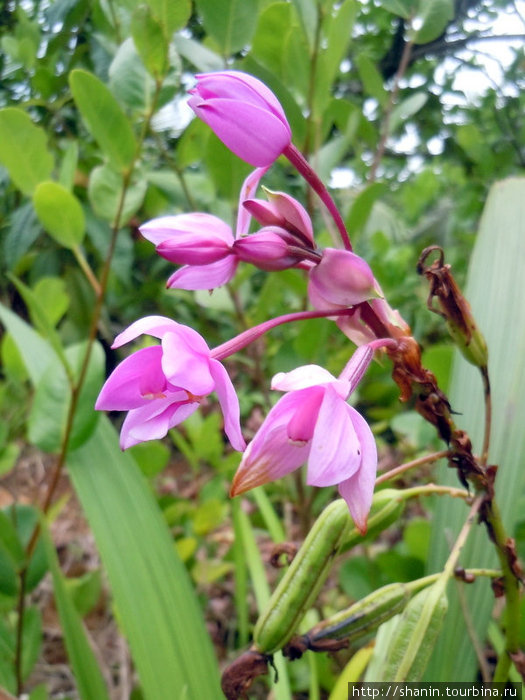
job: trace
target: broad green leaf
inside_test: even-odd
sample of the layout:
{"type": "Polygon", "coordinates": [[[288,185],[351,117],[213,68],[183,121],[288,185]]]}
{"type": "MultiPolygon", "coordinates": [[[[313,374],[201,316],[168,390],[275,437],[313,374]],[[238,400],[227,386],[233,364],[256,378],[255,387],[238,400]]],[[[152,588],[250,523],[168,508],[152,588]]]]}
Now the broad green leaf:
{"type": "Polygon", "coordinates": [[[83,628],[79,615],[68,592],[65,579],[60,569],[57,554],[46,524],[42,521],[42,535],[45,546],[53,583],[54,594],[68,655],[75,677],[79,694],[82,700],[107,700],[109,696],[101,672],[83,628]]]}
{"type": "MultiPolygon", "coordinates": [[[[486,339],[489,350],[489,368],[492,388],[493,418],[489,464],[497,464],[496,497],[506,527],[511,535],[524,515],[520,498],[525,488],[525,474],[520,456],[525,453],[525,374],[523,370],[523,357],[525,353],[525,306],[517,301],[525,273],[525,178],[511,178],[495,184],[491,189],[484,210],[470,264],[465,294],[472,307],[474,316],[486,339]]],[[[462,608],[456,595],[451,595],[450,608],[444,630],[426,675],[426,680],[453,678],[458,681],[470,681],[475,678],[478,664],[468,635],[458,634],[458,620],[462,620],[462,608]]],[[[456,350],[450,387],[451,404],[458,413],[456,420],[459,427],[467,430],[473,441],[474,452],[478,454],[482,441],[484,420],[484,403],[479,373],[456,350]]],[[[466,517],[465,506],[452,499],[440,499],[435,509],[428,565],[430,571],[440,570],[448,555],[450,546],[466,517]]],[[[494,601],[490,585],[479,585],[463,588],[468,609],[475,612],[471,621],[478,639],[484,640],[494,601]]],[[[495,554],[484,527],[480,525],[471,533],[461,558],[462,566],[490,567],[496,563],[495,554]]],[[[439,473],[439,482],[458,486],[457,476],[444,464],[439,473]]]]}
{"type": "MultiPolygon", "coordinates": [[[[28,438],[31,443],[48,452],[56,452],[60,449],[64,438],[71,397],[71,387],[62,364],[57,361],[49,364],[37,386],[28,421],[28,438]]],[[[69,442],[69,448],[74,449],[80,446],[90,437],[96,426],[100,414],[94,410],[94,405],[103,381],[105,361],[103,349],[99,343],[95,343],[92,350],[87,372],[78,401],[69,442]]],[[[68,362],[73,369],[74,374],[78,376],[86,349],[86,343],[80,343],[67,348],[65,352],[68,362]]]]}
{"type": "Polygon", "coordinates": [[[148,72],[135,47],[134,41],[129,37],[120,46],[109,68],[109,87],[113,95],[132,110],[144,112],[149,108],[155,87],[154,80],[148,72]]]}
{"type": "Polygon", "coordinates": [[[147,483],[129,454],[121,452],[115,432],[106,418],[102,417],[91,440],[68,457],[69,474],[93,532],[109,581],[122,628],[128,640],[145,700],[156,700],[165,697],[195,699],[222,698],[217,667],[211,644],[203,623],[202,614],[184,566],[178,557],[168,530],[147,483]]]}
{"type": "Polygon", "coordinates": [[[81,576],[74,578],[67,578],[65,581],[69,595],[78,613],[81,617],[85,617],[95,606],[99,600],[102,592],[102,578],[100,569],[97,569],[88,571],[81,576]]]}
{"type": "Polygon", "coordinates": [[[36,283],[34,289],[35,296],[40,300],[44,311],[51,325],[55,326],[63,316],[67,310],[69,305],[69,298],[66,289],[65,281],[61,278],[57,277],[42,277],[36,283]]]}
{"type": "Polygon", "coordinates": [[[131,216],[139,209],[143,202],[147,187],[147,181],[141,177],[135,178],[130,184],[125,195],[123,207],[120,212],[120,202],[123,185],[123,179],[121,175],[108,165],[96,167],[91,174],[88,186],[88,196],[94,211],[101,218],[109,222],[113,225],[117,224],[121,226],[125,225],[131,216]],[[119,221],[116,223],[116,217],[120,214],[119,221]]]}
{"type": "Polygon", "coordinates": [[[196,6],[201,15],[207,34],[215,40],[219,46],[223,55],[228,56],[240,50],[249,44],[254,32],[257,19],[258,0],[222,0],[218,2],[214,0],[196,0],[196,6]]]}
{"type": "Polygon", "coordinates": [[[6,167],[13,182],[24,194],[31,195],[38,184],[50,177],[54,164],[52,155],[47,149],[47,138],[43,129],[35,125],[27,114],[21,110],[13,107],[9,107],[0,110],[0,162],[6,167]]]}
{"type": "Polygon", "coordinates": [[[38,184],[33,195],[33,203],[38,217],[43,227],[59,244],[71,249],[75,247],[81,243],[85,232],[85,221],[82,208],[76,196],[63,186],[54,182],[49,181],[38,184]]]}
{"type": "Polygon", "coordinates": [[[292,0],[301,23],[303,32],[307,39],[310,48],[314,48],[316,28],[318,19],[318,8],[315,0],[292,0]]]}
{"type": "Polygon", "coordinates": [[[49,342],[56,355],[66,372],[69,372],[69,368],[60,337],[54,326],[51,322],[41,299],[36,295],[34,291],[14,276],[9,274],[8,277],[22,297],[30,313],[31,320],[35,327],[49,342]]]}
{"type": "Polygon", "coordinates": [[[260,13],[250,53],[253,57],[276,75],[282,78],[283,72],[283,58],[285,42],[290,28],[296,24],[299,28],[293,5],[286,2],[276,2],[271,4],[260,13]]]}
{"type": "Polygon", "coordinates": [[[159,22],[163,29],[168,40],[170,40],[173,32],[184,27],[191,16],[191,0],[146,0],[147,4],[151,9],[153,15],[159,22]]]}
{"type": "Polygon", "coordinates": [[[118,103],[107,86],[94,75],[85,70],[75,69],[70,74],[69,81],[72,93],[76,104],[88,129],[104,153],[117,170],[124,172],[129,170],[134,160],[137,147],[134,135],[130,124],[118,103]]]}
{"type": "Polygon", "coordinates": [[[163,470],[166,466],[170,457],[170,450],[165,444],[159,441],[147,441],[149,442],[139,443],[128,450],[135,460],[144,475],[151,478],[163,470]]]}
{"type": "Polygon", "coordinates": [[[392,133],[401,125],[419,111],[426,103],[428,98],[428,94],[421,92],[415,92],[397,105],[395,107],[392,111],[389,123],[389,132],[392,133]]]}
{"type": "Polygon", "coordinates": [[[72,191],[75,179],[75,175],[78,162],[78,153],[79,147],[77,141],[69,141],[64,151],[60,167],[59,178],[59,183],[68,190],[72,191]]]}
{"type": "Polygon", "coordinates": [[[23,359],[33,385],[37,384],[49,364],[52,360],[56,359],[56,355],[49,343],[45,340],[28,324],[6,307],[0,304],[0,319],[4,325],[11,334],[18,348],[23,359]]]}
{"type": "Polygon", "coordinates": [[[385,106],[388,99],[388,93],[384,87],[383,79],[376,66],[366,54],[360,53],[356,59],[356,64],[365,92],[371,97],[375,98],[381,106],[385,106]]]}
{"type": "Polygon", "coordinates": [[[168,66],[168,42],[160,23],[153,15],[151,7],[144,5],[138,6],[133,14],[131,24],[131,34],[137,51],[144,65],[147,69],[154,77],[159,78],[165,74],[168,66]]]}
{"type": "Polygon", "coordinates": [[[204,46],[202,43],[178,33],[174,39],[174,44],[180,56],[187,59],[199,72],[209,72],[221,70],[224,66],[224,62],[222,58],[208,47],[204,46]]]}
{"type": "Polygon", "coordinates": [[[322,113],[325,105],[329,103],[330,97],[333,93],[333,84],[343,59],[347,53],[354,23],[359,10],[359,5],[356,0],[345,0],[337,10],[332,10],[332,14],[325,22],[327,26],[323,43],[325,46],[324,50],[320,53],[316,77],[315,96],[316,111],[322,113]]]}
{"type": "Polygon", "coordinates": [[[454,0],[420,0],[417,15],[412,21],[413,42],[417,44],[426,44],[438,38],[444,31],[448,23],[454,19],[454,0]]]}
{"type": "Polygon", "coordinates": [[[354,200],[348,214],[345,219],[345,223],[350,235],[351,239],[357,234],[361,233],[368,220],[375,202],[385,193],[387,187],[385,183],[373,183],[366,186],[357,196],[354,200]]]}
{"type": "Polygon", "coordinates": [[[417,7],[417,0],[381,0],[381,6],[388,11],[405,19],[410,19],[417,7]]]}

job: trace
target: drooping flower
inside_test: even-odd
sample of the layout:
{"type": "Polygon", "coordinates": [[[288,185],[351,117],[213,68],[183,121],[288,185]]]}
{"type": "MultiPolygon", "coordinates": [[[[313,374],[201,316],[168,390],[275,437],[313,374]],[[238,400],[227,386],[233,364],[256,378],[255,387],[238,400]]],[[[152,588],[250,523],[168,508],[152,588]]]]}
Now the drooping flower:
{"type": "Polygon", "coordinates": [[[371,430],[364,419],[346,400],[362,377],[377,348],[393,341],[381,340],[359,347],[338,379],[334,377],[326,370],[316,365],[308,365],[274,376],[272,388],[287,392],[271,410],[245,452],[232,484],[231,494],[236,495],[260,485],[284,476],[307,462],[307,484],[315,486],[338,486],[339,492],[346,501],[356,526],[364,533],[373,493],[377,464],[377,450],[371,430]]]}
{"type": "Polygon", "coordinates": [[[230,227],[218,217],[205,213],[190,213],[173,216],[166,216],[151,220],[140,227],[141,234],[148,240],[155,244],[157,252],[172,263],[185,265],[168,278],[167,287],[192,290],[216,288],[231,280],[237,269],[238,261],[231,248],[234,238],[230,227]]]}
{"type": "Polygon", "coordinates": [[[263,187],[270,201],[255,199],[245,199],[243,205],[258,222],[264,226],[276,226],[286,230],[297,238],[299,242],[314,247],[313,229],[311,220],[305,208],[294,198],[284,192],[274,192],[263,187]]]}
{"type": "Polygon", "coordinates": [[[233,385],[223,365],[215,359],[203,338],[193,329],[161,316],[149,316],[134,322],[116,338],[112,348],[119,347],[143,334],[151,335],[161,340],[161,344],[138,350],[119,364],[106,381],[95,404],[97,410],[129,411],[122,427],[120,443],[123,449],[144,441],[157,439],[165,436],[169,430],[183,421],[196,410],[207,395],[216,391],[224,417],[224,429],[233,447],[241,452],[245,446],[239,423],[239,404],[233,385]]]}
{"type": "Polygon", "coordinates": [[[368,264],[363,258],[347,250],[325,248],[320,263],[311,270],[309,278],[308,293],[310,301],[315,308],[335,309],[349,307],[373,298],[377,297],[381,294],[380,289],[368,264]]]}
{"type": "Polygon", "coordinates": [[[291,142],[291,131],[282,106],[269,88],[256,78],[240,71],[221,71],[212,73],[200,74],[196,76],[197,84],[190,92],[191,96],[188,103],[198,117],[206,123],[226,146],[238,156],[252,165],[258,167],[271,165],[291,142]]]}

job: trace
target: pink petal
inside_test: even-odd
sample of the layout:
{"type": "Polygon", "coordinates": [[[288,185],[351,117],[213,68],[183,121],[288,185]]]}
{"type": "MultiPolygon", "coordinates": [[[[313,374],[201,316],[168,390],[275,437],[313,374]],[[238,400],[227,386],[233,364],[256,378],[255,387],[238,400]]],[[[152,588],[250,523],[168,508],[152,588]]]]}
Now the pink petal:
{"type": "Polygon", "coordinates": [[[224,430],[231,444],[234,449],[242,452],[245,448],[246,444],[242,435],[240,424],[240,411],[238,399],[234,387],[226,370],[221,363],[215,360],[211,360],[209,366],[210,372],[215,382],[215,388],[224,418],[224,430]]]}
{"type": "Polygon", "coordinates": [[[164,393],[167,389],[167,383],[161,367],[162,348],[158,345],[140,350],[132,354],[116,367],[106,381],[97,399],[95,406],[95,410],[128,410],[151,404],[151,397],[164,393]]]}
{"type": "Polygon", "coordinates": [[[270,110],[286,123],[286,117],[283,109],[273,92],[262,82],[249,74],[239,71],[220,71],[212,73],[197,74],[197,87],[189,92],[193,94],[197,94],[203,99],[208,99],[216,97],[222,97],[260,105],[270,110]]]}
{"type": "Polygon", "coordinates": [[[271,383],[271,388],[275,390],[286,391],[297,390],[318,385],[332,383],[339,381],[325,369],[316,365],[311,364],[299,367],[287,373],[279,373],[274,376],[271,383]]]}
{"type": "Polygon", "coordinates": [[[210,373],[209,364],[209,350],[201,336],[191,329],[185,327],[184,332],[165,334],[162,340],[162,369],[167,379],[174,385],[185,389],[196,397],[205,396],[212,392],[216,383],[210,373]]]}
{"type": "Polygon", "coordinates": [[[284,218],[287,223],[285,228],[295,232],[305,239],[308,243],[314,246],[313,229],[311,220],[306,210],[301,203],[287,193],[270,191],[264,188],[271,203],[279,214],[284,218]]]}
{"type": "Polygon", "coordinates": [[[348,478],[357,471],[361,463],[361,450],[358,438],[354,429],[348,404],[328,385],[321,405],[312,441],[308,465],[307,483],[316,486],[332,486],[348,478]]]}
{"type": "Polygon", "coordinates": [[[236,271],[238,264],[238,260],[233,256],[228,256],[223,259],[209,265],[195,266],[185,266],[173,274],[168,280],[167,284],[168,288],[176,288],[190,290],[206,289],[210,290],[227,283],[232,279],[236,271]]]}
{"type": "Polygon", "coordinates": [[[302,399],[301,392],[294,392],[283,396],[271,410],[252,441],[247,447],[233,481],[230,495],[237,495],[257,486],[282,477],[299,467],[307,460],[310,447],[308,443],[303,445],[291,442],[288,437],[287,427],[302,399]]]}
{"type": "Polygon", "coordinates": [[[252,104],[219,98],[211,99],[204,102],[194,101],[192,97],[188,103],[195,112],[217,135],[232,152],[255,167],[268,166],[276,160],[290,142],[291,138],[289,127],[270,111],[252,104]]]}
{"type": "Polygon", "coordinates": [[[328,302],[327,309],[332,304],[351,306],[378,296],[376,281],[370,268],[366,261],[350,251],[328,248],[324,252],[320,263],[310,272],[309,289],[309,295],[319,296],[328,302]]]}
{"type": "Polygon", "coordinates": [[[179,324],[168,318],[161,316],[150,316],[137,320],[115,338],[112,348],[116,348],[121,346],[143,334],[150,335],[154,337],[161,338],[166,332],[171,331],[177,328],[179,324]]]}
{"type": "Polygon", "coordinates": [[[362,534],[366,534],[368,514],[372,503],[377,467],[377,449],[373,435],[368,425],[362,416],[350,406],[352,421],[361,446],[361,465],[358,471],[352,476],[339,484],[339,492],[347,503],[354,522],[362,534]]]}
{"type": "Polygon", "coordinates": [[[153,405],[135,409],[129,412],[122,426],[120,440],[120,445],[123,450],[141,442],[162,438],[167,434],[168,430],[180,423],[197,410],[199,406],[197,402],[188,403],[174,402],[169,398],[151,404],[153,405]]]}
{"type": "Polygon", "coordinates": [[[198,240],[191,234],[182,234],[176,238],[164,241],[157,246],[157,253],[169,261],[175,264],[183,264],[198,265],[209,264],[222,259],[231,253],[230,246],[219,238],[210,235],[205,238],[203,237],[198,240]]]}
{"type": "Polygon", "coordinates": [[[312,438],[325,391],[323,386],[312,386],[307,389],[302,391],[302,400],[297,406],[295,412],[287,426],[287,433],[290,440],[296,442],[309,442],[312,438]]]}
{"type": "Polygon", "coordinates": [[[244,200],[252,197],[256,190],[261,179],[270,167],[269,165],[261,168],[257,168],[251,173],[247,177],[243,183],[240,191],[237,218],[237,222],[235,238],[239,238],[248,233],[250,225],[251,217],[248,211],[247,212],[243,205],[244,200]]]}
{"type": "Polygon", "coordinates": [[[179,236],[192,235],[196,241],[211,235],[215,238],[221,239],[225,243],[230,245],[233,241],[233,235],[230,227],[222,219],[207,213],[195,212],[193,213],[160,217],[146,222],[139,227],[141,234],[156,245],[172,239],[176,240],[179,236]]]}

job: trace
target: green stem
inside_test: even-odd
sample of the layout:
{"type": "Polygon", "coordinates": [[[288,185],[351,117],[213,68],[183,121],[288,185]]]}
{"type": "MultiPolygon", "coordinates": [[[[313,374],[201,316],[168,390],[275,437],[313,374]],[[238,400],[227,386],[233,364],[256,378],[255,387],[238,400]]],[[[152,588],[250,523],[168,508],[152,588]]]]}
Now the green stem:
{"type": "Polygon", "coordinates": [[[386,481],[393,479],[409,470],[423,465],[432,463],[448,456],[450,451],[444,450],[421,457],[394,468],[380,475],[375,482],[376,486],[386,481]]]}

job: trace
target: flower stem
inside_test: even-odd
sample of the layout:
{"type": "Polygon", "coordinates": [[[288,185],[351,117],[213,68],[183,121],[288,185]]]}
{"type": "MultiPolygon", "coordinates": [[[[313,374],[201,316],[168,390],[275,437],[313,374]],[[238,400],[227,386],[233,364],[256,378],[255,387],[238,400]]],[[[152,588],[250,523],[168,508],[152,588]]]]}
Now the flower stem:
{"type": "Polygon", "coordinates": [[[292,144],[291,144],[284,149],[283,153],[306,181],[318,195],[329,211],[339,231],[344,248],[351,251],[352,247],[346,227],[339,211],[324,184],[299,150],[292,144]]]}
{"type": "Polygon", "coordinates": [[[251,328],[211,350],[211,357],[216,360],[221,360],[237,352],[266,333],[270,330],[276,327],[290,322],[337,316],[343,316],[351,314],[354,309],[344,309],[338,310],[330,309],[332,310],[310,311],[303,311],[291,313],[276,317],[251,328]]]}
{"type": "Polygon", "coordinates": [[[384,482],[395,478],[409,470],[427,464],[431,464],[449,455],[449,450],[443,450],[438,452],[415,459],[392,469],[380,475],[376,480],[376,486],[384,482]]]}

